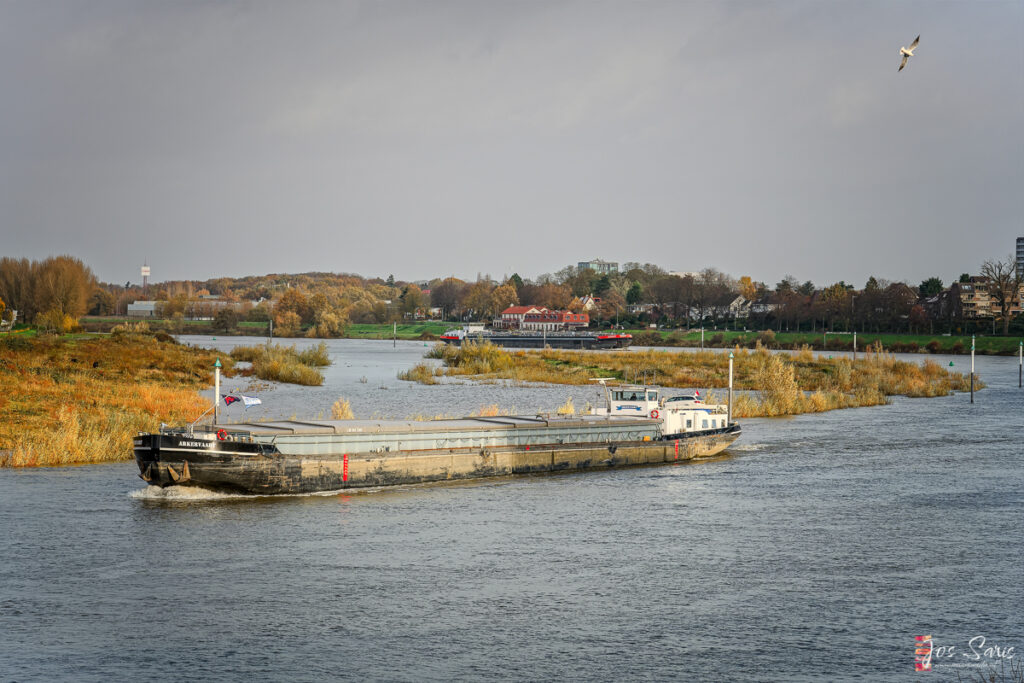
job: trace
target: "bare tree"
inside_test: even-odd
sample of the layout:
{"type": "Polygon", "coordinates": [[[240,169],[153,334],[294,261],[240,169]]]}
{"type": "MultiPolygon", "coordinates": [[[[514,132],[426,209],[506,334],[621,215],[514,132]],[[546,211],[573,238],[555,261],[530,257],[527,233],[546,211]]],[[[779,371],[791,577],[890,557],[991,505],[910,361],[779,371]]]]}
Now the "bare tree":
{"type": "Polygon", "coordinates": [[[1003,324],[1003,335],[1008,334],[1010,319],[1009,311],[1015,302],[1020,303],[1022,280],[1022,274],[1016,271],[1015,256],[1011,254],[1006,260],[986,260],[981,267],[981,275],[988,280],[989,295],[998,304],[1003,324]]]}

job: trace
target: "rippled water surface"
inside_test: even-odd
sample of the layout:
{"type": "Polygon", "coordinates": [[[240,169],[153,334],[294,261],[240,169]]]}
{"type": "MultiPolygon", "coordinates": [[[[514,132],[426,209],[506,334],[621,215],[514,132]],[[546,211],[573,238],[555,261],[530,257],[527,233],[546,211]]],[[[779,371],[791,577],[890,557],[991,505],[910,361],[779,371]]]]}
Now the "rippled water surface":
{"type": "MultiPolygon", "coordinates": [[[[773,420],[745,420],[743,436],[727,457],[696,464],[391,489],[344,495],[262,498],[146,489],[132,464],[0,472],[0,680],[474,680],[954,680],[984,671],[950,666],[974,661],[960,655],[976,635],[1024,656],[1024,473],[1024,391],[1017,388],[1017,359],[981,357],[977,369],[989,386],[970,404],[965,394],[937,399],[895,399],[892,405],[773,420]],[[957,651],[928,674],[913,673],[913,637],[924,633],[957,651]]],[[[226,380],[226,388],[245,388],[265,401],[247,414],[233,405],[229,419],[328,415],[336,398],[349,398],[358,416],[462,414],[490,404],[524,413],[552,409],[572,395],[578,407],[599,397],[595,388],[449,384],[427,387],[398,381],[394,374],[421,359],[422,342],[333,341],[325,387],[251,386],[246,379],[226,380]]],[[[185,339],[226,349],[237,340],[185,339]]]]}

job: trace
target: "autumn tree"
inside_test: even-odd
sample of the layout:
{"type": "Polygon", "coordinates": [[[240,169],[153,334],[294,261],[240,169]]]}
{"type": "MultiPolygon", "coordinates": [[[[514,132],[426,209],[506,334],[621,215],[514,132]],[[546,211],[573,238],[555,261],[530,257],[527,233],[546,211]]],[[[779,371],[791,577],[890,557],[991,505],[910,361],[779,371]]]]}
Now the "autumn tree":
{"type": "Polygon", "coordinates": [[[277,336],[286,337],[296,337],[301,327],[301,320],[298,314],[290,310],[275,312],[274,319],[274,332],[277,336]]]}
{"type": "Polygon", "coordinates": [[[1021,299],[1021,288],[1024,283],[1022,276],[1017,270],[1014,256],[1012,254],[1005,260],[986,260],[982,265],[980,274],[988,280],[988,287],[989,295],[999,308],[1000,314],[1003,324],[1003,335],[1008,334],[1010,319],[1009,312],[1014,303],[1019,303],[1021,299]]]}
{"type": "Polygon", "coordinates": [[[219,332],[226,333],[233,332],[237,327],[239,316],[232,306],[224,306],[217,311],[212,322],[213,329],[219,332]]]}
{"type": "Polygon", "coordinates": [[[824,311],[828,317],[830,330],[834,330],[834,326],[835,318],[843,316],[848,309],[849,293],[847,288],[844,283],[840,282],[825,288],[822,293],[821,297],[824,311]]]}
{"type": "Polygon", "coordinates": [[[79,259],[69,256],[49,257],[39,264],[34,282],[34,294],[35,308],[37,312],[57,311],[75,320],[86,312],[89,298],[96,286],[96,279],[91,270],[79,259]]]}
{"type": "Polygon", "coordinates": [[[512,282],[509,283],[495,288],[491,294],[491,301],[490,314],[496,316],[509,307],[520,304],[516,288],[512,282]]]}
{"type": "Polygon", "coordinates": [[[116,297],[105,288],[97,287],[90,296],[87,305],[87,313],[90,315],[105,316],[109,316],[114,314],[116,310],[116,297]]]}
{"type": "Polygon", "coordinates": [[[479,320],[486,316],[491,307],[491,287],[489,283],[483,280],[478,281],[464,289],[460,302],[460,307],[475,319],[479,320]]]}
{"type": "Polygon", "coordinates": [[[540,287],[539,298],[535,303],[550,309],[559,310],[567,309],[573,297],[570,289],[566,286],[553,283],[548,283],[540,287]]]}
{"type": "Polygon", "coordinates": [[[619,293],[613,289],[608,291],[602,298],[597,314],[599,318],[610,318],[619,316],[625,308],[626,304],[625,298],[619,293]]]}
{"type": "Polygon", "coordinates": [[[757,295],[757,289],[755,284],[750,276],[741,276],[738,282],[739,294],[749,301],[754,301],[757,295]]]}
{"type": "Polygon", "coordinates": [[[328,338],[336,338],[344,335],[349,323],[347,313],[342,309],[326,306],[316,311],[312,325],[307,332],[307,337],[328,338]]]}
{"type": "Polygon", "coordinates": [[[399,298],[401,302],[401,308],[404,313],[413,314],[419,309],[425,306],[429,303],[427,298],[423,293],[420,287],[414,284],[410,284],[404,287],[399,298]]]}
{"type": "Polygon", "coordinates": [[[26,258],[18,259],[6,257],[0,259],[0,295],[10,309],[19,311],[19,318],[27,320],[34,319],[36,311],[34,306],[33,289],[35,274],[35,264],[26,258]]]}
{"type": "Polygon", "coordinates": [[[296,314],[302,323],[308,323],[312,321],[314,312],[306,296],[296,288],[289,288],[282,295],[275,305],[274,310],[276,315],[290,312],[296,314]]]}

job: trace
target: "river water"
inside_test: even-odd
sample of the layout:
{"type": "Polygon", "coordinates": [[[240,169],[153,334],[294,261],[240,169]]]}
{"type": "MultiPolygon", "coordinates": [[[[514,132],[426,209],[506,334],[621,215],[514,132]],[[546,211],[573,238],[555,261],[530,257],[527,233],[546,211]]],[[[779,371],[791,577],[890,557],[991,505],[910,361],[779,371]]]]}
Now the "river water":
{"type": "MultiPolygon", "coordinates": [[[[745,419],[743,437],[726,457],[695,464],[412,487],[339,495],[270,498],[162,494],[143,486],[134,464],[0,471],[0,681],[219,680],[562,680],[939,681],[963,679],[1024,659],[1024,467],[1024,390],[1017,388],[1017,358],[978,357],[977,370],[988,385],[971,405],[966,394],[934,399],[896,399],[884,406],[781,419],[745,419]],[[914,636],[928,634],[942,650],[931,673],[914,673],[914,636]]],[[[522,414],[553,409],[572,395],[577,406],[600,398],[596,388],[455,384],[424,386],[398,381],[395,373],[421,360],[422,342],[329,341],[332,360],[323,388],[299,388],[226,380],[225,389],[241,388],[264,401],[246,414],[237,404],[227,409],[227,419],[328,415],[336,398],[348,398],[358,417],[461,414],[492,404],[522,414]]],[[[261,340],[185,338],[220,348],[261,340]]]]}

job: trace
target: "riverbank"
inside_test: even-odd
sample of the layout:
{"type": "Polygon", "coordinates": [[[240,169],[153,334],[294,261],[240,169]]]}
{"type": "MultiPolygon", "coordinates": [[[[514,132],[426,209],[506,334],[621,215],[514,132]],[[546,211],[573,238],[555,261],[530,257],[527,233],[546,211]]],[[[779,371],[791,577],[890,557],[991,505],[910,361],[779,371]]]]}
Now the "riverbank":
{"type": "MultiPolygon", "coordinates": [[[[734,350],[734,388],[742,392],[734,397],[734,417],[760,417],[789,415],[885,404],[890,396],[931,397],[969,390],[969,377],[951,371],[926,358],[921,364],[898,360],[876,348],[857,359],[816,356],[808,347],[793,354],[774,354],[759,346],[753,351],[741,348],[734,350]]],[[[510,351],[487,344],[466,344],[460,347],[436,345],[427,355],[443,362],[442,368],[422,363],[400,374],[399,378],[431,385],[441,378],[464,377],[475,380],[505,380],[586,386],[598,377],[612,377],[626,382],[641,381],[662,387],[724,389],[728,387],[728,355],[712,351],[674,352],[652,350],[636,351],[510,351]]],[[[724,395],[707,397],[707,402],[724,402],[724,395]]],[[[975,377],[975,390],[985,386],[975,377]]]]}
{"type": "Polygon", "coordinates": [[[64,337],[15,335],[0,337],[0,385],[5,388],[0,400],[0,467],[49,466],[130,460],[132,456],[132,437],[136,432],[157,430],[162,422],[179,424],[194,421],[212,406],[196,392],[212,384],[214,360],[220,358],[225,376],[232,376],[234,363],[227,354],[180,345],[167,335],[136,331],[118,331],[109,336],[69,335],[64,337]]]}
{"type": "MultiPolygon", "coordinates": [[[[444,332],[459,324],[436,321],[422,321],[414,323],[399,323],[396,327],[390,323],[382,324],[349,324],[341,338],[390,340],[394,338],[405,340],[437,340],[444,332]]],[[[218,329],[212,320],[193,320],[145,319],[151,330],[177,335],[264,336],[270,336],[269,322],[261,322],[239,321],[233,329],[218,329]]],[[[108,332],[116,326],[130,322],[137,322],[139,319],[120,317],[94,317],[88,316],[80,319],[80,325],[84,331],[101,333],[108,332]]]]}
{"type": "MultiPolygon", "coordinates": [[[[633,335],[633,346],[701,348],[730,348],[737,346],[753,349],[758,342],[768,349],[799,349],[805,346],[817,351],[853,351],[853,333],[792,332],[704,330],[703,339],[700,330],[678,330],[633,328],[615,331],[633,335]]],[[[958,355],[970,353],[972,337],[968,336],[857,333],[858,352],[880,343],[885,352],[958,355]]],[[[413,323],[399,323],[396,328],[391,323],[369,324],[350,324],[341,338],[362,339],[436,340],[447,330],[460,327],[462,322],[420,321],[413,323]]],[[[234,330],[216,330],[212,321],[147,320],[151,328],[174,334],[239,336],[265,336],[270,332],[266,322],[240,322],[234,330]]],[[[976,336],[976,354],[983,355],[1017,355],[1021,338],[1013,336],[976,336]]],[[[83,329],[94,332],[105,332],[128,319],[115,317],[87,317],[80,319],[83,329]]]]}
{"type": "MultiPolygon", "coordinates": [[[[696,348],[732,348],[736,346],[754,349],[758,343],[766,348],[797,350],[807,346],[816,351],[853,351],[854,335],[850,333],[828,333],[756,331],[729,331],[703,330],[672,330],[629,329],[621,331],[633,335],[633,344],[643,346],[662,346],[696,348]]],[[[970,353],[972,336],[961,336],[857,333],[857,351],[879,346],[886,352],[957,355],[970,353]]],[[[982,355],[1017,355],[1021,338],[1010,336],[979,336],[975,338],[976,353],[982,355]]]]}

